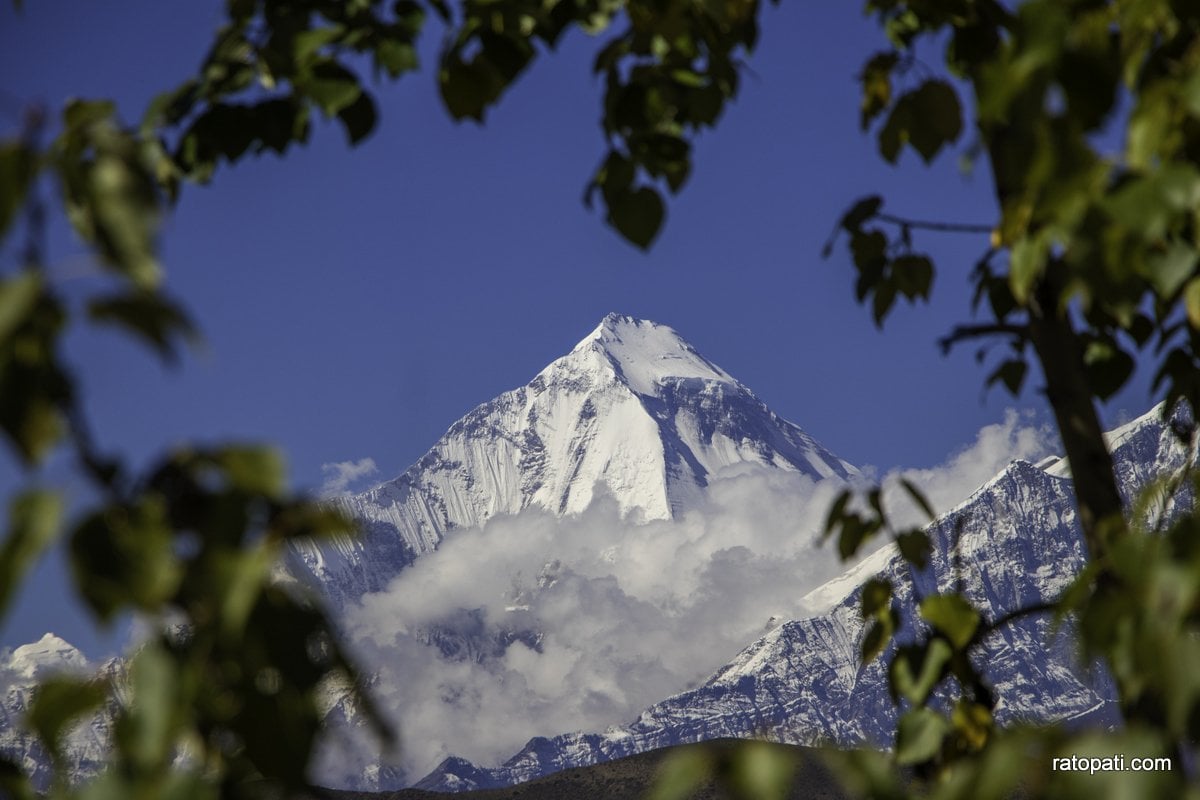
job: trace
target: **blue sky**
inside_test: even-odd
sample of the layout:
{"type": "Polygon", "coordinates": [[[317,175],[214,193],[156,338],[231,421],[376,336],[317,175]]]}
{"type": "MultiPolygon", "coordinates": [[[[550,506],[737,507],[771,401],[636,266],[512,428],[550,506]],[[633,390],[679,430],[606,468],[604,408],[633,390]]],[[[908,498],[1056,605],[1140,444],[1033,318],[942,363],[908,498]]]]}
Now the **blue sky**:
{"type": "MultiPolygon", "coordinates": [[[[372,457],[384,478],[400,473],[468,409],[526,381],[614,310],[669,324],[773,407],[854,464],[925,466],[941,461],[1013,405],[1041,409],[1036,380],[1017,402],[998,389],[986,394],[972,347],[943,358],[935,339],[967,316],[968,273],[987,243],[973,237],[919,237],[940,267],[932,304],[896,312],[881,333],[852,299],[852,267],[842,247],[824,262],[819,249],[842,210],[862,194],[881,192],[895,212],[918,218],[987,223],[995,217],[986,173],[963,176],[950,156],[927,168],[907,154],[896,169],[883,163],[858,127],[856,71],[883,38],[852,2],[790,2],[764,10],[763,34],[740,96],[715,132],[700,139],[692,181],[670,207],[666,229],[649,255],[625,244],[579,202],[585,182],[604,151],[598,121],[601,86],[588,69],[598,41],[579,35],[537,62],[481,127],[449,121],[438,100],[431,69],[440,32],[427,30],[423,71],[377,89],[382,121],[371,139],[352,151],[335,125],[319,125],[308,148],[219,171],[212,186],[189,188],[162,236],[170,290],[189,305],[208,343],[177,370],[165,370],[137,346],[111,335],[76,336],[70,344],[100,440],[142,464],[173,442],[237,438],[276,441],[287,450],[295,483],[316,488],[325,463],[372,457]]],[[[184,80],[197,67],[220,15],[220,3],[29,1],[22,15],[0,4],[0,87],[6,96],[59,108],[66,96],[114,97],[127,121],[136,121],[149,97],[184,80]]],[[[63,598],[60,564],[50,561],[0,631],[0,647],[27,641],[49,628],[86,646],[97,641],[63,598]]],[[[83,251],[59,219],[54,226],[51,257],[67,276],[86,269],[83,251]]],[[[1105,409],[1110,420],[1151,406],[1145,375],[1105,409]]],[[[0,469],[5,495],[18,485],[20,475],[7,460],[0,469]]],[[[0,129],[9,135],[17,124],[6,99],[0,129]]]]}

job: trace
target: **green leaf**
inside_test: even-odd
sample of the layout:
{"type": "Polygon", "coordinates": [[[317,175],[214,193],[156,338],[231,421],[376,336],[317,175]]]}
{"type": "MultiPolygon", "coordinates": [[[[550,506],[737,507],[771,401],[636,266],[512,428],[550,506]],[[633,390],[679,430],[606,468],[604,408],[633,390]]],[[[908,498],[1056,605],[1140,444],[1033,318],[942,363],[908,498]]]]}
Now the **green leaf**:
{"type": "Polygon", "coordinates": [[[895,105],[879,135],[880,154],[890,163],[895,163],[904,144],[910,144],[921,156],[926,163],[931,162],[945,145],[956,141],[962,130],[962,114],[956,91],[947,82],[939,80],[928,80],[917,89],[904,94],[895,105]]]}
{"type": "Polygon", "coordinates": [[[345,30],[340,24],[328,27],[306,30],[296,34],[293,40],[293,59],[297,64],[301,64],[309,60],[322,48],[336,41],[345,34],[345,30]]]}
{"type": "Polygon", "coordinates": [[[1009,284],[1013,297],[1019,305],[1025,305],[1035,283],[1040,277],[1043,271],[1050,244],[1049,236],[1043,233],[1035,236],[1026,236],[1021,238],[1013,245],[1010,256],[1009,284]]]}
{"type": "Polygon", "coordinates": [[[26,717],[26,722],[42,741],[57,763],[62,759],[61,739],[80,718],[98,709],[106,700],[108,692],[107,684],[101,681],[58,676],[42,680],[35,692],[26,717]]]}
{"type": "Polygon", "coordinates": [[[911,710],[903,715],[899,721],[897,729],[895,757],[896,763],[903,766],[921,763],[930,760],[936,756],[941,748],[943,740],[949,729],[949,724],[946,719],[931,709],[922,707],[911,710]]]}
{"type": "Polygon", "coordinates": [[[16,329],[24,323],[34,309],[36,302],[42,291],[43,283],[41,275],[35,271],[27,270],[12,278],[0,280],[0,342],[10,337],[16,329]]]}
{"type": "Polygon", "coordinates": [[[889,613],[878,614],[875,621],[868,630],[863,639],[861,646],[862,663],[867,664],[871,662],[885,650],[889,644],[895,631],[896,624],[893,614],[889,613]]]}
{"type": "Polygon", "coordinates": [[[1011,359],[1006,361],[990,374],[985,385],[989,386],[1001,381],[1014,397],[1018,395],[1027,372],[1028,364],[1024,359],[1011,359]]]}
{"type": "Polygon", "coordinates": [[[360,92],[357,98],[350,104],[340,109],[337,114],[345,129],[349,142],[353,146],[358,144],[374,130],[378,117],[375,104],[371,97],[365,92],[360,92]]]}
{"type": "Polygon", "coordinates": [[[106,261],[138,287],[146,290],[156,288],[163,274],[154,249],[160,215],[156,178],[142,161],[138,146],[128,135],[97,128],[91,143],[97,152],[93,163],[86,168],[86,189],[77,199],[82,202],[92,223],[87,238],[94,242],[106,261]]]}
{"type": "Polygon", "coordinates": [[[837,529],[842,523],[847,508],[849,503],[852,498],[852,494],[850,490],[842,490],[834,499],[827,514],[822,536],[822,541],[828,539],[837,529]]]}
{"type": "Polygon", "coordinates": [[[853,557],[860,547],[880,530],[881,524],[879,520],[865,520],[857,514],[850,513],[844,516],[839,524],[841,529],[838,539],[839,556],[844,561],[853,557]]]}
{"type": "Polygon", "coordinates": [[[706,748],[693,746],[680,748],[669,754],[659,767],[646,800],[689,800],[699,788],[711,778],[715,759],[706,748]]]}
{"type": "Polygon", "coordinates": [[[299,502],[290,505],[278,513],[273,521],[274,527],[284,539],[300,538],[307,539],[316,539],[340,536],[344,537],[358,535],[357,521],[342,512],[323,504],[308,502],[299,502]]]}
{"type": "Polygon", "coordinates": [[[236,488],[247,493],[278,499],[285,495],[287,485],[285,460],[281,452],[275,447],[231,446],[223,449],[217,454],[217,462],[226,470],[231,484],[236,488]]]}
{"type": "Polygon", "coordinates": [[[62,500],[57,494],[43,490],[30,490],[15,497],[10,503],[8,532],[0,549],[0,622],[4,619],[14,595],[32,566],[58,534],[62,511],[62,500]]]}
{"type": "Polygon", "coordinates": [[[964,649],[970,642],[980,623],[980,616],[974,607],[962,596],[953,594],[927,597],[921,603],[919,609],[921,617],[931,624],[934,628],[946,636],[956,649],[964,649]]]}
{"type": "Polygon", "coordinates": [[[985,706],[961,698],[955,705],[951,715],[951,719],[954,729],[967,743],[972,750],[978,751],[986,744],[993,730],[993,717],[991,711],[985,706]]]}
{"type": "Polygon", "coordinates": [[[878,148],[881,155],[888,163],[895,164],[902,148],[909,140],[913,114],[911,98],[909,94],[902,97],[900,101],[896,103],[878,135],[878,148]]]}
{"type": "Polygon", "coordinates": [[[19,141],[5,141],[0,144],[0,241],[2,241],[17,213],[24,205],[27,194],[36,172],[36,161],[33,152],[19,141]]]}
{"type": "Polygon", "coordinates": [[[86,128],[110,120],[116,113],[116,104],[109,100],[89,100],[73,99],[68,101],[63,112],[63,119],[64,125],[71,133],[79,133],[86,128]]]}
{"type": "MultiPolygon", "coordinates": [[[[909,797],[907,784],[910,779],[896,769],[889,754],[873,748],[830,748],[822,748],[821,759],[833,771],[847,798],[877,798],[881,800],[899,800],[909,797]]],[[[804,795],[798,792],[796,796],[808,800],[826,800],[819,794],[804,795]]]]}
{"type": "Polygon", "coordinates": [[[210,557],[212,586],[219,600],[220,625],[222,634],[234,641],[240,637],[245,628],[247,621],[279,555],[275,548],[259,547],[248,551],[230,549],[210,557]]]}
{"type": "Polygon", "coordinates": [[[385,39],[375,48],[375,56],[377,64],[385,70],[392,78],[396,78],[406,72],[413,71],[419,67],[419,61],[416,49],[411,42],[398,39],[385,39]]]}
{"type": "Polygon", "coordinates": [[[445,58],[439,74],[439,86],[443,102],[451,116],[458,120],[469,118],[481,123],[486,107],[497,97],[496,78],[490,69],[477,63],[466,63],[456,57],[445,58]]]}
{"type": "Polygon", "coordinates": [[[865,131],[873,119],[881,113],[891,103],[891,73],[899,61],[899,54],[894,51],[876,53],[867,63],[859,77],[862,88],[860,127],[865,131]]]}
{"type": "Polygon", "coordinates": [[[670,71],[670,75],[673,81],[683,86],[690,88],[703,88],[708,85],[708,81],[706,77],[689,69],[676,69],[670,71]]]}
{"type": "Polygon", "coordinates": [[[930,694],[946,674],[953,652],[950,646],[944,640],[935,638],[921,645],[911,645],[900,648],[890,666],[889,673],[890,689],[894,698],[903,698],[915,705],[920,705],[926,702],[930,694]]]}
{"type": "Polygon", "coordinates": [[[144,496],[137,505],[110,507],[86,517],[72,534],[70,545],[72,566],[76,585],[86,601],[102,622],[109,622],[116,613],[128,607],[155,612],[176,592],[182,577],[182,570],[175,553],[172,532],[161,500],[144,496]]]}
{"type": "Polygon", "coordinates": [[[927,257],[918,255],[904,255],[892,260],[892,273],[893,279],[898,289],[907,299],[912,300],[919,298],[928,300],[934,275],[933,263],[927,257]]]}
{"type": "Polygon", "coordinates": [[[29,380],[37,380],[44,375],[54,379],[43,370],[18,370],[14,376],[6,374],[0,382],[0,395],[9,394],[0,397],[0,425],[16,448],[23,461],[28,464],[39,464],[63,436],[65,425],[63,415],[58,404],[44,393],[29,391],[24,394],[15,394],[26,390],[19,387],[29,387],[29,380]]]}
{"type": "Polygon", "coordinates": [[[331,60],[325,60],[314,65],[309,75],[298,81],[299,88],[328,116],[333,116],[356,101],[363,93],[357,77],[346,68],[331,60]]]}
{"type": "Polygon", "coordinates": [[[246,757],[263,775],[280,781],[286,789],[296,790],[304,786],[306,767],[320,728],[321,715],[318,709],[318,688],[331,675],[344,675],[347,665],[321,613],[300,603],[281,590],[268,587],[260,595],[236,650],[240,679],[236,686],[243,708],[229,720],[232,729],[244,744],[246,757]]]}
{"type": "Polygon", "coordinates": [[[179,711],[180,671],[169,656],[157,645],[152,643],[141,648],[130,663],[130,680],[132,688],[132,701],[117,721],[115,728],[115,741],[123,757],[129,760],[139,771],[150,772],[169,769],[174,752],[179,711]]]}
{"type": "Polygon", "coordinates": [[[1104,206],[1116,221],[1138,232],[1145,240],[1153,242],[1163,237],[1177,215],[1193,210],[1200,204],[1200,170],[1190,164],[1169,164],[1152,173],[1130,181],[1104,201],[1104,206]]]}
{"type": "Polygon", "coordinates": [[[1131,356],[1109,341],[1096,340],[1088,343],[1084,353],[1084,367],[1092,391],[1102,400],[1111,397],[1125,385],[1134,370],[1135,362],[1131,356]]]}
{"type": "Polygon", "coordinates": [[[63,409],[71,401],[72,385],[57,360],[58,336],[65,318],[62,307],[53,296],[42,292],[26,318],[7,340],[0,339],[0,426],[24,462],[28,464],[38,464],[61,438],[65,427],[63,409]]]}
{"type": "Polygon", "coordinates": [[[913,502],[919,507],[931,522],[936,516],[933,508],[926,497],[912,482],[907,479],[902,477],[900,481],[901,486],[905,491],[913,502]]]}
{"type": "Polygon", "coordinates": [[[652,188],[644,186],[633,191],[616,195],[609,203],[609,221],[626,240],[644,250],[648,249],[661,229],[665,213],[663,202],[657,192],[652,188]]]}
{"type": "Polygon", "coordinates": [[[1200,254],[1192,247],[1180,241],[1173,241],[1164,252],[1152,254],[1147,260],[1151,280],[1159,295],[1165,298],[1173,298],[1186,281],[1192,277],[1200,260],[1200,254]]]}
{"type": "Polygon", "coordinates": [[[785,746],[759,741],[746,741],[738,744],[731,756],[727,784],[736,798],[744,800],[784,800],[791,790],[797,765],[797,755],[785,746]]]}
{"type": "Polygon", "coordinates": [[[141,133],[149,139],[161,125],[176,125],[189,115],[199,97],[199,83],[195,80],[189,80],[177,88],[156,95],[148,106],[141,123],[141,133]]]}
{"type": "Polygon", "coordinates": [[[221,152],[231,161],[235,159],[234,151],[241,152],[254,143],[256,152],[272,151],[282,155],[292,143],[304,143],[308,138],[310,110],[308,106],[291,98],[263,101],[249,108],[249,115],[243,124],[247,135],[244,142],[238,141],[232,150],[227,148],[221,152]]]}
{"type": "Polygon", "coordinates": [[[1184,288],[1183,296],[1184,306],[1189,323],[1193,329],[1200,330],[1200,278],[1193,278],[1184,288]]]}
{"type": "Polygon", "coordinates": [[[158,352],[165,362],[174,363],[179,359],[174,340],[180,337],[194,341],[198,340],[197,331],[181,307],[160,293],[140,290],[95,298],[88,303],[88,311],[90,318],[97,322],[116,324],[131,332],[158,352]]]}
{"type": "Polygon", "coordinates": [[[860,199],[843,215],[839,222],[840,226],[849,233],[853,233],[861,227],[863,223],[872,218],[878,213],[883,204],[883,198],[878,195],[872,195],[860,199]]]}
{"type": "Polygon", "coordinates": [[[5,797],[11,800],[38,800],[39,797],[20,765],[5,754],[0,754],[0,797],[5,797]]]}
{"type": "Polygon", "coordinates": [[[887,579],[873,578],[863,585],[861,596],[861,612],[865,620],[877,615],[888,608],[892,595],[892,585],[887,579]]]}
{"type": "Polygon", "coordinates": [[[897,292],[896,284],[891,281],[876,283],[872,306],[873,319],[877,327],[881,328],[884,321],[894,304],[897,292]]]}
{"type": "Polygon", "coordinates": [[[877,290],[883,280],[886,263],[887,237],[878,230],[864,231],[860,229],[851,234],[850,245],[852,257],[859,274],[855,289],[856,299],[861,303],[872,292],[877,290]]]}
{"type": "Polygon", "coordinates": [[[927,566],[932,547],[928,537],[921,529],[912,529],[896,535],[895,540],[903,558],[918,569],[923,569],[927,566]]]}

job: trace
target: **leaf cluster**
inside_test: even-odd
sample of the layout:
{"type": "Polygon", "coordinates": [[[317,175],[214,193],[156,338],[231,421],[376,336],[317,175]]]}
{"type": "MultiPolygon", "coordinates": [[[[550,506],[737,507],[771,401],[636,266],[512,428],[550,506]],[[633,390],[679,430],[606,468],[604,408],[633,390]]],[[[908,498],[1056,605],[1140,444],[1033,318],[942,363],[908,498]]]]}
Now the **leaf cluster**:
{"type": "MultiPolygon", "coordinates": [[[[0,543],[0,616],[4,615],[38,557],[61,540],[68,550],[75,591],[101,626],[138,614],[152,633],[131,658],[126,680],[61,676],[39,685],[25,722],[56,767],[52,797],[251,797],[271,787],[301,788],[324,709],[319,706],[323,688],[335,683],[353,694],[356,677],[321,609],[275,577],[288,542],[354,534],[350,520],[287,489],[282,457],[271,448],[243,445],[177,450],[142,472],[96,447],[62,343],[73,322],[114,327],[148,346],[168,364],[178,359],[180,345],[198,338],[186,312],[163,291],[156,235],[181,169],[160,141],[121,125],[110,102],[71,101],[63,111],[55,139],[42,145],[40,123],[0,146],[0,243],[14,236],[23,218],[29,244],[18,252],[17,267],[0,273],[0,439],[32,475],[57,449],[72,453],[89,485],[90,505],[67,512],[62,495],[36,486],[19,493],[10,505],[8,529],[0,543]],[[78,308],[64,296],[44,260],[42,191],[53,185],[77,234],[96,253],[102,273],[78,308]],[[112,760],[104,774],[91,783],[73,784],[63,744],[75,724],[98,712],[111,718],[112,760]]],[[[18,765],[0,758],[0,794],[27,799],[34,791],[18,765]]]]}
{"type": "MultiPolygon", "coordinates": [[[[995,730],[995,700],[970,659],[970,650],[1013,618],[1048,608],[1019,609],[989,623],[961,592],[933,595],[918,602],[926,632],[891,649],[889,677],[893,700],[904,709],[889,759],[861,753],[848,757],[864,796],[1006,797],[1018,790],[1030,797],[1183,796],[1187,779],[1180,759],[1192,758],[1197,737],[1197,601],[1195,485],[1185,474],[1165,481],[1176,501],[1163,502],[1163,486],[1153,486],[1131,512],[1123,509],[1094,405],[1125,387],[1139,362],[1150,362],[1168,421],[1184,444],[1195,447],[1191,409],[1197,409],[1200,275],[1200,8],[1166,1],[1031,0],[1014,7],[990,0],[868,0],[892,47],[868,58],[861,75],[861,126],[876,131],[880,156],[891,163],[910,145],[927,163],[959,138],[963,107],[972,110],[975,139],[965,157],[986,160],[996,197],[997,219],[984,225],[923,223],[883,214],[881,197],[857,201],[840,220],[858,276],[855,293],[881,323],[896,291],[887,265],[893,252],[909,252],[914,227],[988,235],[972,276],[977,324],[960,325],[941,341],[945,349],[972,339],[1001,339],[1010,351],[986,379],[1018,394],[1036,358],[1067,450],[1091,561],[1053,609],[1061,624],[1074,625],[1084,658],[1101,660],[1117,682],[1125,726],[1119,733],[1074,735],[1048,728],[995,730]],[[1049,769],[1055,754],[1167,754],[1176,759],[1175,772],[1090,775],[1049,769]],[[1166,531],[1146,528],[1147,506],[1173,510],[1166,531]],[[945,75],[932,75],[916,55],[940,47],[945,75]],[[920,786],[911,786],[886,762],[911,768],[920,786]],[[1115,132],[1122,136],[1118,150],[1105,149],[1115,132]]],[[[896,628],[892,586],[878,579],[863,587],[864,657],[888,652],[896,628]]],[[[862,539],[887,525],[882,509],[867,496],[875,515],[854,515],[843,498],[833,509],[827,531],[839,530],[842,556],[855,551],[862,539]]]]}
{"type": "Polygon", "coordinates": [[[546,3],[539,0],[466,0],[453,7],[442,0],[330,2],[326,0],[227,0],[226,19],[195,77],[155,99],[143,118],[141,134],[148,147],[168,156],[157,175],[170,196],[175,196],[183,180],[207,182],[221,162],[233,164],[250,154],[285,151],[309,140],[314,112],[339,121],[352,145],[363,141],[377,126],[378,107],[360,72],[366,62],[378,78],[396,79],[419,67],[417,43],[430,15],[446,29],[436,71],[443,105],[453,119],[483,122],[489,110],[544,51],[553,49],[573,28],[594,35],[619,28],[600,46],[593,68],[605,83],[601,122],[608,149],[584,193],[589,207],[599,197],[608,223],[629,242],[645,250],[655,240],[665,217],[663,194],[680,192],[691,172],[692,141],[700,131],[714,126],[739,88],[742,55],[753,50],[758,38],[759,0],[578,0],[546,3]]]}

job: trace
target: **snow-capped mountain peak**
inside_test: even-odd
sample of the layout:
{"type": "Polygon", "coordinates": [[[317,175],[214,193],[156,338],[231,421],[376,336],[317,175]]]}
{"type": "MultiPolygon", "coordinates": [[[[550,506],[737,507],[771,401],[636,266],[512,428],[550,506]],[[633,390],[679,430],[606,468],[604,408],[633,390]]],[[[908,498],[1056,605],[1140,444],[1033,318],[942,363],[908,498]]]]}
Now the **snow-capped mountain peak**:
{"type": "Polygon", "coordinates": [[[776,415],[752,392],[665,325],[611,313],[574,348],[539,372],[529,383],[482,404],[455,423],[431,450],[401,476],[366,492],[334,499],[342,508],[361,521],[367,535],[333,549],[300,551],[303,567],[340,600],[354,600],[365,593],[382,589],[405,565],[436,546],[451,529],[480,526],[495,516],[537,507],[558,515],[581,513],[599,496],[611,497],[623,514],[647,520],[670,518],[695,505],[711,479],[725,470],[760,467],[798,472],[814,479],[855,476],[858,470],[829,451],[798,426],[776,415]]]}
{"type": "Polygon", "coordinates": [[[548,367],[541,375],[552,374],[563,360],[573,360],[588,354],[599,354],[610,364],[618,378],[640,395],[655,395],[662,384],[669,379],[696,379],[716,381],[741,386],[729,374],[705,358],[671,328],[651,321],[609,313],[591,333],[577,344],[571,353],[548,367]]]}
{"type": "Polygon", "coordinates": [[[8,670],[24,678],[35,679],[47,673],[61,671],[82,671],[87,669],[89,665],[88,661],[78,649],[52,633],[46,633],[39,641],[18,647],[12,653],[6,666],[8,670]]]}

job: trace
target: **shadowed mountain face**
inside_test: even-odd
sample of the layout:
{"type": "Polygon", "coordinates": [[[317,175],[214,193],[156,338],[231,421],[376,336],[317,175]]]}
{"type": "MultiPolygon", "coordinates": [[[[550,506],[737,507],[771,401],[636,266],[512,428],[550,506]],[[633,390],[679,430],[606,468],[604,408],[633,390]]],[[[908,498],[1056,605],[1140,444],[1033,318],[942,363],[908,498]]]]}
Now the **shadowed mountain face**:
{"type": "Polygon", "coordinates": [[[496,516],[535,507],[560,515],[581,512],[600,494],[614,498],[623,514],[648,520],[670,518],[689,507],[714,475],[738,466],[761,465],[819,478],[858,474],[797,426],[777,416],[745,386],[699,354],[670,327],[611,314],[566,355],[547,366],[530,383],[483,404],[455,423],[430,451],[400,477],[363,493],[336,497],[333,502],[362,522],[367,536],[333,546],[300,548],[293,568],[310,577],[339,605],[354,601],[366,593],[382,590],[408,563],[435,548],[451,530],[478,526],[496,516]]]}
{"type": "MultiPolygon", "coordinates": [[[[920,597],[952,589],[960,579],[969,598],[989,619],[1057,597],[1085,563],[1085,547],[1077,523],[1073,495],[1062,461],[1039,466],[1017,461],[963,503],[929,526],[934,555],[925,571],[913,574],[891,545],[880,550],[853,569],[811,593],[817,603],[841,598],[828,614],[785,623],[751,645],[697,689],[673,696],[647,709],[635,721],[600,733],[575,733],[536,739],[499,767],[483,768],[452,758],[415,785],[428,790],[453,791],[507,785],[573,767],[600,762],[661,747],[716,738],[762,736],[791,744],[888,745],[898,716],[887,691],[886,656],[863,666],[859,656],[866,628],[859,612],[858,588],[874,574],[892,580],[903,623],[899,639],[911,638],[918,619],[915,609],[920,597]]],[[[1118,720],[1114,687],[1103,669],[1077,661],[1070,629],[1054,632],[1047,615],[1029,615],[995,632],[976,655],[998,697],[997,720],[1002,724],[1025,720],[1057,720],[1076,725],[1111,724],[1118,720]]],[[[1182,466],[1186,455],[1157,409],[1112,433],[1114,456],[1127,498],[1149,479],[1182,466]]]]}

